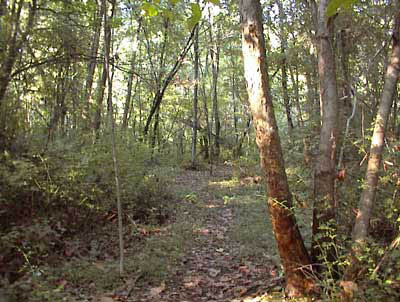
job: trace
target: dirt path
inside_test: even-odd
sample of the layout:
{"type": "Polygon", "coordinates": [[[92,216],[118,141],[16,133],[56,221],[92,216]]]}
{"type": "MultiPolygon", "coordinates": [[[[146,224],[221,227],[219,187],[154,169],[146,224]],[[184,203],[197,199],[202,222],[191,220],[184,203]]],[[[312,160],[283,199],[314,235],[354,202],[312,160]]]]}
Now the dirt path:
{"type": "Polygon", "coordinates": [[[283,279],[277,276],[277,271],[274,265],[264,259],[244,257],[241,254],[241,244],[230,237],[235,217],[235,207],[231,204],[227,204],[210,184],[216,184],[231,179],[230,167],[219,167],[212,177],[207,171],[186,171],[176,178],[176,185],[178,190],[185,190],[189,192],[198,211],[192,214],[198,215],[198,227],[193,229],[193,244],[171,275],[160,283],[146,286],[132,293],[128,301],[172,301],[176,302],[201,301],[231,301],[262,301],[265,293],[275,287],[279,287],[283,279]]]}

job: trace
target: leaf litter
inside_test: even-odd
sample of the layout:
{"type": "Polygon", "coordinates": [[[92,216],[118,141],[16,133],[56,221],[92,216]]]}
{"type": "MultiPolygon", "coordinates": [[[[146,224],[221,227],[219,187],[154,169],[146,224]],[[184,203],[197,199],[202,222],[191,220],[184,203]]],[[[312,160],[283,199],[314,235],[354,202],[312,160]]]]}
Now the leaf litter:
{"type": "Polygon", "coordinates": [[[180,302],[199,301],[215,302],[254,301],[267,301],[268,291],[281,291],[283,279],[279,276],[277,267],[268,257],[245,257],[240,254],[241,247],[239,243],[229,237],[229,230],[235,219],[234,206],[226,203],[223,198],[219,198],[208,186],[209,180],[217,181],[225,178],[231,173],[226,171],[226,166],[223,171],[218,168],[218,174],[210,177],[206,171],[185,171],[185,175],[179,175],[177,179],[178,186],[186,189],[190,188],[196,195],[196,207],[203,209],[201,215],[204,219],[204,224],[194,230],[193,235],[194,246],[187,252],[173,272],[158,285],[154,286],[145,283],[137,287],[134,293],[123,301],[141,302],[148,301],[180,302]]]}

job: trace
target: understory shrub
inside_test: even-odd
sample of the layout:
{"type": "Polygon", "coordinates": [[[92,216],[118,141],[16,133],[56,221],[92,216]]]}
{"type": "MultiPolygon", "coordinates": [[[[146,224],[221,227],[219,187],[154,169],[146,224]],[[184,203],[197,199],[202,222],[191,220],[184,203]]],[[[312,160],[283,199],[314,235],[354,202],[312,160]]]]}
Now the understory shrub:
{"type": "MultiPolygon", "coordinates": [[[[78,141],[64,140],[50,145],[46,153],[40,154],[24,154],[16,157],[6,151],[0,155],[0,279],[6,279],[10,284],[28,272],[33,273],[40,264],[56,261],[57,255],[61,257],[69,253],[65,242],[76,236],[85,236],[85,243],[99,233],[104,225],[115,220],[117,212],[116,205],[115,178],[110,144],[107,140],[85,145],[78,141]]],[[[118,149],[120,169],[121,197],[124,221],[157,224],[165,222],[171,211],[173,198],[165,175],[151,165],[151,152],[143,145],[127,146],[118,149]]],[[[85,253],[91,248],[83,248],[81,253],[85,253]]]]}

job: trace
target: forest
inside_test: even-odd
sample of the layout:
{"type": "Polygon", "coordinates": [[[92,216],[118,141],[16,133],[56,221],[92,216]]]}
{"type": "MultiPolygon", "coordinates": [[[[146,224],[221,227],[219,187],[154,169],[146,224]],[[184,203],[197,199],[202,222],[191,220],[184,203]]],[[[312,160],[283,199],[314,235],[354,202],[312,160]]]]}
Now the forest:
{"type": "Polygon", "coordinates": [[[400,0],[387,0],[0,0],[0,302],[38,301],[194,301],[226,302],[253,301],[400,301],[400,93],[397,88],[400,69],[400,0]]]}

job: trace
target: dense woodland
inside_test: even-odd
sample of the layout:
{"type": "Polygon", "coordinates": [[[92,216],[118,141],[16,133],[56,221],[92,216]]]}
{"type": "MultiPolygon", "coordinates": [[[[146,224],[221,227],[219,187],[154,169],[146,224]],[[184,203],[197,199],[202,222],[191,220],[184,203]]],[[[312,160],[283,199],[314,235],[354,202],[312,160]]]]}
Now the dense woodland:
{"type": "Polygon", "coordinates": [[[0,301],[181,301],[171,294],[189,289],[198,296],[189,301],[241,301],[270,301],[267,295],[279,293],[280,301],[288,297],[319,299],[323,301],[399,301],[400,283],[400,133],[398,77],[400,69],[400,3],[395,0],[264,0],[217,1],[158,0],[138,1],[114,0],[0,0],[0,301]],[[239,280],[225,276],[214,285],[224,269],[209,268],[207,282],[193,284],[206,288],[198,293],[186,282],[180,290],[172,274],[189,274],[184,257],[223,239],[224,245],[214,250],[241,263],[236,270],[242,272],[249,262],[262,263],[269,273],[257,280],[249,278],[239,288],[239,280]],[[216,241],[199,239],[197,230],[204,223],[217,234],[216,241]],[[226,297],[206,294],[229,281],[226,297]],[[267,290],[255,293],[254,300],[242,300],[256,286],[267,290]],[[220,212],[212,213],[210,199],[219,200],[220,212]],[[267,265],[267,259],[278,259],[267,265]]]}

